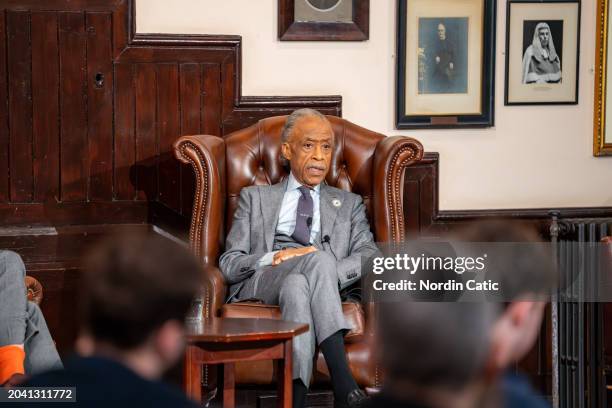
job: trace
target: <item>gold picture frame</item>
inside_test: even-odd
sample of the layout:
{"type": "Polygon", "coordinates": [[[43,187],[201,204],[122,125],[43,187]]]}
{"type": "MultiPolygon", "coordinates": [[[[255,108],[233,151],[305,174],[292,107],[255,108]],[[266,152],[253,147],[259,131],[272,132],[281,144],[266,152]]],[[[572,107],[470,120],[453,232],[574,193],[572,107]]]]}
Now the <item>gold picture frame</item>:
{"type": "Polygon", "coordinates": [[[608,95],[607,79],[610,68],[610,64],[608,64],[608,37],[609,15],[609,6],[610,0],[598,0],[597,7],[597,25],[595,79],[594,123],[593,152],[594,156],[599,156],[612,155],[612,127],[607,129],[606,122],[612,122],[612,111],[607,113],[607,105],[612,102],[612,95],[608,95]]]}

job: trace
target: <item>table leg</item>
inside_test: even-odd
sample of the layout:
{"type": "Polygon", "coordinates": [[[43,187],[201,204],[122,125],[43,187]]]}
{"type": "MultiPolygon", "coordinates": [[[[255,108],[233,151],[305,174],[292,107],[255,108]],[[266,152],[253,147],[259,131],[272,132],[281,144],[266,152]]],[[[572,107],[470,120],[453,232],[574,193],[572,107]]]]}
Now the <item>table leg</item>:
{"type": "Polygon", "coordinates": [[[277,360],[278,370],[277,378],[278,390],[278,407],[283,408],[291,408],[292,404],[292,362],[292,339],[284,341],[284,358],[277,360]]]}
{"type": "Polygon", "coordinates": [[[201,387],[202,381],[202,369],[201,362],[199,358],[200,350],[197,346],[187,345],[185,353],[184,376],[184,388],[187,395],[194,400],[200,402],[202,397],[202,391],[201,387]]]}
{"type": "Polygon", "coordinates": [[[234,363],[225,363],[223,367],[223,408],[234,408],[235,404],[235,367],[234,363]]]}

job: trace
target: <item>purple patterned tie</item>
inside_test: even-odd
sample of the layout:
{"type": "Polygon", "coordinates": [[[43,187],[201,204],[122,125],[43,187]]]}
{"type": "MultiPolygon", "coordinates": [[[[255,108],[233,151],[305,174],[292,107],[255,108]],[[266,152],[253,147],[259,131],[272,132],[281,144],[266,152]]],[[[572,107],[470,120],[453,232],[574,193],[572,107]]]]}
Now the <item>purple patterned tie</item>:
{"type": "Polygon", "coordinates": [[[310,237],[313,214],[313,201],[310,193],[310,189],[304,186],[299,187],[301,194],[298,202],[296,214],[296,222],[295,229],[292,235],[292,238],[299,243],[306,246],[310,244],[310,237]]]}

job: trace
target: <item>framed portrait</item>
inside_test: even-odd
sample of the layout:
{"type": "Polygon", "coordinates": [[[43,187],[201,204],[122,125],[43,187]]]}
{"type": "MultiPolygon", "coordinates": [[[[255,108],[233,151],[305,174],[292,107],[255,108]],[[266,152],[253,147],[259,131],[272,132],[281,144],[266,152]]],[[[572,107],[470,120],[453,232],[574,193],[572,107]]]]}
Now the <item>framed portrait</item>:
{"type": "Polygon", "coordinates": [[[278,0],[278,38],[282,41],[363,41],[369,39],[369,0],[278,0]]]}
{"type": "Polygon", "coordinates": [[[494,125],[494,85],[496,0],[399,0],[398,13],[398,30],[396,112],[396,128],[401,129],[428,128],[488,127],[494,125]]]}
{"type": "Polygon", "coordinates": [[[612,77],[612,72],[611,65],[608,60],[609,56],[609,14],[610,0],[598,0],[597,13],[596,64],[595,62],[595,90],[594,131],[593,152],[595,156],[612,155],[612,112],[608,108],[612,102],[611,98],[612,94],[609,90],[607,80],[612,77]]]}
{"type": "Polygon", "coordinates": [[[578,104],[580,10],[579,0],[510,0],[507,5],[505,105],[533,105],[578,104]]]}

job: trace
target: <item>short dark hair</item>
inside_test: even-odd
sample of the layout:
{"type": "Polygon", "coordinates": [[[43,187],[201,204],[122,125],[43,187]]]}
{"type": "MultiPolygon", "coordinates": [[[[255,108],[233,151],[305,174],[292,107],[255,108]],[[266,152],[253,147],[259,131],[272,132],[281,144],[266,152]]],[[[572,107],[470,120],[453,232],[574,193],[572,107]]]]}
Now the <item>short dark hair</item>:
{"type": "Polygon", "coordinates": [[[86,259],[86,270],[84,274],[84,286],[81,298],[81,328],[98,340],[105,341],[121,349],[133,349],[144,343],[154,331],[170,320],[183,321],[193,299],[198,292],[200,281],[200,265],[187,248],[159,235],[143,234],[144,235],[115,236],[98,246],[86,259]]]}
{"type": "Polygon", "coordinates": [[[489,331],[494,322],[499,305],[491,302],[414,302],[379,303],[378,326],[378,334],[381,344],[379,350],[382,365],[390,381],[407,382],[418,387],[430,388],[461,389],[479,375],[484,369],[489,351],[489,331]]]}
{"type": "Polygon", "coordinates": [[[505,219],[492,219],[472,223],[460,230],[457,235],[458,239],[467,242],[522,244],[529,244],[520,246],[514,245],[509,246],[504,250],[503,259],[496,259],[497,267],[488,272],[487,278],[498,282],[503,289],[506,300],[517,300],[524,297],[541,300],[555,288],[560,282],[550,245],[544,241],[536,228],[524,222],[505,219]]]}

